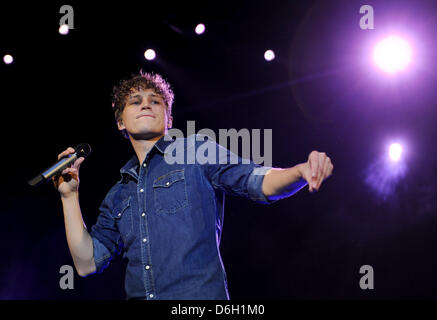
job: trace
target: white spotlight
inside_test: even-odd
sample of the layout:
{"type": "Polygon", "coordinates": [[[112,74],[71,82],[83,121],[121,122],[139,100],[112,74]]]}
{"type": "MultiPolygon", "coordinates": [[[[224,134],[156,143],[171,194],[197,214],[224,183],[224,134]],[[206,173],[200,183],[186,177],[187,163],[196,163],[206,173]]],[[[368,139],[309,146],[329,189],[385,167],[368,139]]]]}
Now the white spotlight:
{"type": "Polygon", "coordinates": [[[271,50],[267,50],[266,52],[265,50],[264,57],[266,61],[273,61],[271,60],[275,59],[275,55],[273,51],[271,50]]]}
{"type": "Polygon", "coordinates": [[[58,30],[61,35],[67,35],[69,32],[69,26],[64,24],[63,26],[62,24],[59,28],[59,30],[58,30]]]}
{"type": "Polygon", "coordinates": [[[147,49],[144,54],[145,58],[150,61],[151,60],[155,59],[156,57],[156,52],[152,49],[147,49]]]}
{"type": "Polygon", "coordinates": [[[201,35],[199,34],[203,34],[205,31],[205,25],[203,24],[198,24],[195,29],[196,34],[201,35]]]}
{"type": "Polygon", "coordinates": [[[3,57],[3,60],[6,65],[7,64],[11,64],[13,61],[13,57],[11,55],[7,54],[3,57]]]}

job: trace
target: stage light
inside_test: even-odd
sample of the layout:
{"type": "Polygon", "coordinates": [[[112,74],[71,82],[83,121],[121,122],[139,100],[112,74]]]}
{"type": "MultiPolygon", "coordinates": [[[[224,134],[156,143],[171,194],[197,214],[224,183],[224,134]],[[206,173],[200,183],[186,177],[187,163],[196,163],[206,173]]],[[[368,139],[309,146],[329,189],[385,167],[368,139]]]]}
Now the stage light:
{"type": "Polygon", "coordinates": [[[67,35],[69,32],[69,26],[64,24],[65,25],[61,25],[59,28],[59,33],[62,35],[67,35]]]}
{"type": "Polygon", "coordinates": [[[150,61],[150,60],[154,60],[156,57],[156,52],[152,49],[147,49],[144,54],[145,58],[150,61]]]}
{"type": "Polygon", "coordinates": [[[406,68],[409,63],[410,63],[412,55],[412,51],[411,47],[407,41],[400,37],[396,36],[390,36],[378,42],[373,51],[373,60],[376,65],[385,72],[392,74],[394,74],[406,68]]]}
{"type": "Polygon", "coordinates": [[[401,158],[403,148],[402,147],[399,143],[392,143],[389,148],[389,155],[390,159],[394,162],[398,162],[401,158]]]}
{"type": "Polygon", "coordinates": [[[370,187],[376,191],[379,196],[385,200],[389,199],[391,195],[395,194],[397,186],[401,180],[405,177],[408,169],[406,158],[404,154],[405,144],[404,146],[397,142],[394,142],[389,144],[385,152],[369,164],[365,174],[365,181],[370,187]]]}
{"type": "Polygon", "coordinates": [[[271,50],[267,50],[266,52],[265,50],[264,57],[266,61],[273,61],[271,60],[275,59],[275,55],[273,51],[271,50]]]}
{"type": "Polygon", "coordinates": [[[11,64],[13,61],[13,57],[11,55],[7,54],[3,57],[3,60],[6,65],[7,64],[11,64]]]}
{"type": "Polygon", "coordinates": [[[195,29],[196,34],[201,35],[199,34],[203,34],[205,31],[205,25],[203,24],[198,24],[195,29]]]}

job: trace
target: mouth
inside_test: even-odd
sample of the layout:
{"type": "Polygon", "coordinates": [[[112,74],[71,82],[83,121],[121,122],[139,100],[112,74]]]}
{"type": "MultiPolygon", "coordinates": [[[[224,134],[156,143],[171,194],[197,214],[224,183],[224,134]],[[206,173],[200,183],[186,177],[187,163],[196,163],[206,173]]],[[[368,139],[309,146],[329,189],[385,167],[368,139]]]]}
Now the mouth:
{"type": "Polygon", "coordinates": [[[149,115],[140,115],[135,118],[138,119],[144,117],[148,117],[155,118],[155,116],[149,115]]]}

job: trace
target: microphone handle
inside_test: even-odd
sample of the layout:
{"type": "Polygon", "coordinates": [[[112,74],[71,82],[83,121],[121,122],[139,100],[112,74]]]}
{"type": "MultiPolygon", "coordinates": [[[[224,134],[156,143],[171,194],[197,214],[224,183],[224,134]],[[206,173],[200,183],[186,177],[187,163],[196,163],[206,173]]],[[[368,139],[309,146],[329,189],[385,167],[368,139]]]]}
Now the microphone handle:
{"type": "Polygon", "coordinates": [[[73,163],[77,159],[77,155],[78,154],[74,153],[62,159],[52,166],[48,168],[40,174],[36,176],[32,179],[28,181],[28,184],[32,186],[36,186],[43,182],[48,180],[66,168],[73,163]]]}

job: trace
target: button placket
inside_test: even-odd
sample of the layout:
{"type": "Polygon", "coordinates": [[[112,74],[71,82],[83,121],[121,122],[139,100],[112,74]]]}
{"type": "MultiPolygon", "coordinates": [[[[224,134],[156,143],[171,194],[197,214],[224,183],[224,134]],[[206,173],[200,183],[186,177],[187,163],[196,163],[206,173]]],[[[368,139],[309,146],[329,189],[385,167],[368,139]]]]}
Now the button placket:
{"type": "Polygon", "coordinates": [[[154,293],[155,289],[154,282],[152,275],[151,264],[151,255],[149,243],[148,225],[147,221],[146,208],[146,201],[147,195],[145,189],[147,184],[143,184],[143,181],[147,181],[147,175],[148,171],[147,166],[145,161],[142,165],[145,170],[140,170],[140,176],[138,181],[142,187],[139,189],[138,198],[140,203],[138,208],[142,218],[144,218],[143,223],[140,223],[140,227],[141,233],[140,237],[141,245],[141,249],[143,252],[142,257],[145,275],[144,282],[144,287],[146,295],[151,299],[155,297],[154,293]]]}

